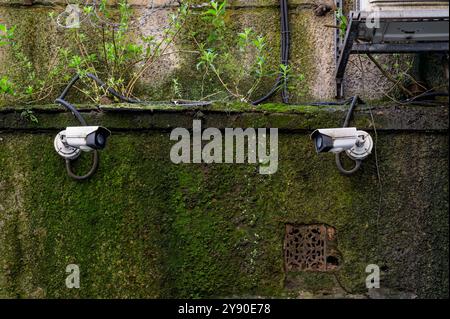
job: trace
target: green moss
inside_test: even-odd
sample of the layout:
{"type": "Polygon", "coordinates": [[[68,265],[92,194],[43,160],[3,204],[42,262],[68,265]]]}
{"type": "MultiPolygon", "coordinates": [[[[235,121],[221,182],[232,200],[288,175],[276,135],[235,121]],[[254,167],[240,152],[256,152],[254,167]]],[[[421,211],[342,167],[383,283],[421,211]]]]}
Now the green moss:
{"type": "MultiPolygon", "coordinates": [[[[5,55],[3,64],[9,67],[2,73],[9,77],[14,84],[15,93],[23,93],[27,86],[33,76],[42,81],[46,80],[49,72],[48,67],[55,64],[54,60],[58,50],[56,44],[62,41],[48,17],[49,9],[41,7],[34,8],[22,7],[7,7],[5,8],[0,8],[0,14],[9,27],[16,26],[13,42],[21,49],[13,50],[5,47],[5,55]],[[25,59],[31,64],[29,68],[25,67],[25,59]],[[18,54],[23,55],[23,58],[19,58],[18,54]]],[[[0,103],[0,105],[4,104],[3,97],[0,103]]]]}
{"type": "Polygon", "coordinates": [[[309,11],[300,11],[291,17],[292,24],[291,37],[291,55],[290,60],[293,76],[304,75],[304,81],[295,81],[289,85],[294,87],[290,89],[291,93],[291,103],[301,103],[306,101],[310,101],[315,99],[311,88],[317,79],[316,67],[321,67],[317,65],[317,56],[315,47],[320,39],[315,38],[314,28],[317,27],[314,21],[312,21],[313,17],[312,13],[309,11]]]}
{"type": "MultiPolygon", "coordinates": [[[[447,140],[445,136],[409,133],[380,135],[378,154],[383,186],[383,199],[380,211],[376,164],[373,156],[365,161],[361,170],[350,178],[338,174],[332,156],[317,156],[312,148],[307,134],[281,134],[279,140],[279,169],[275,175],[259,175],[255,164],[193,164],[173,165],[168,156],[171,145],[168,133],[114,133],[107,148],[101,154],[100,169],[91,180],[79,183],[66,176],[63,161],[53,152],[53,134],[2,134],[0,144],[0,220],[3,228],[0,247],[0,295],[4,297],[47,297],[62,298],[97,297],[215,297],[248,296],[284,297],[342,295],[342,287],[356,294],[365,293],[366,264],[374,263],[384,267],[382,284],[393,289],[413,292],[422,297],[442,297],[448,294],[447,282],[448,230],[446,211],[448,204],[447,140]],[[329,224],[337,229],[338,248],[342,256],[342,263],[337,273],[339,284],[333,274],[285,273],[282,247],[285,223],[319,223],[329,224]],[[65,288],[65,267],[71,263],[79,264],[81,271],[81,290],[65,288]]],[[[87,169],[90,158],[85,153],[76,169],[80,172],[87,169]]]]}

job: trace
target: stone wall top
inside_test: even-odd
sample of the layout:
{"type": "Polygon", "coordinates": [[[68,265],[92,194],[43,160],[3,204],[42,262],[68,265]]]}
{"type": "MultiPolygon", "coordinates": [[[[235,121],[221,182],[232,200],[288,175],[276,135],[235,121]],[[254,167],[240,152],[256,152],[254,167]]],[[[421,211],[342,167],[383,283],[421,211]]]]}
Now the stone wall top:
{"type": "MultiPolygon", "coordinates": [[[[228,127],[271,127],[287,131],[300,131],[311,130],[321,127],[340,127],[347,113],[348,106],[318,106],[267,104],[256,107],[244,104],[214,104],[210,106],[192,107],[187,107],[176,105],[152,105],[121,104],[112,106],[79,106],[78,108],[89,124],[102,125],[111,129],[128,130],[146,130],[150,129],[163,130],[179,127],[191,128],[193,119],[201,119],[206,127],[216,127],[221,129],[228,127]]],[[[355,110],[350,124],[360,129],[371,130],[375,129],[389,131],[448,131],[448,107],[412,106],[358,106],[355,110]]],[[[22,108],[8,107],[0,109],[0,130],[22,129],[29,130],[57,130],[65,126],[75,125],[76,121],[73,116],[62,107],[55,105],[37,106],[31,108],[39,119],[39,123],[33,123],[21,117],[22,108]]]]}

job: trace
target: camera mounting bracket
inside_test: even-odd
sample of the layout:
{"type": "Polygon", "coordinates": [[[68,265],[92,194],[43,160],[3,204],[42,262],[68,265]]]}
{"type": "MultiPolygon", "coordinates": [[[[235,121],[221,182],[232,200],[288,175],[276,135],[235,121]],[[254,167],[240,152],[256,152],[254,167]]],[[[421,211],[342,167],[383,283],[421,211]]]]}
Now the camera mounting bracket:
{"type": "Polygon", "coordinates": [[[55,138],[54,141],[54,146],[57,153],[62,157],[69,160],[73,160],[79,157],[82,151],[78,148],[73,147],[68,145],[67,144],[65,140],[66,139],[65,134],[65,130],[64,130],[60,132],[59,132],[55,138]]]}

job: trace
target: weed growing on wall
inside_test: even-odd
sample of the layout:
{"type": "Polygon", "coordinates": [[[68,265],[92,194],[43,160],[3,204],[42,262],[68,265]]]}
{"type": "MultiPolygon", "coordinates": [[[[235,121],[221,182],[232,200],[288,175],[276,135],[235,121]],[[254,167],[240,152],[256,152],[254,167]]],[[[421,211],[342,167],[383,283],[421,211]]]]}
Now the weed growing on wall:
{"type": "Polygon", "coordinates": [[[290,66],[282,64],[274,67],[268,64],[268,53],[269,47],[265,36],[256,32],[253,28],[247,27],[239,32],[233,31],[233,27],[229,23],[230,19],[227,15],[227,0],[221,1],[211,0],[201,13],[202,18],[207,25],[206,32],[195,30],[189,30],[192,41],[200,53],[196,67],[203,73],[202,90],[202,95],[205,95],[204,86],[206,79],[215,78],[224,90],[220,92],[224,99],[238,100],[244,102],[250,102],[257,97],[258,88],[267,80],[280,74],[282,80],[277,89],[281,89],[285,83],[293,83],[304,80],[303,76],[294,74],[290,66]]]}
{"type": "Polygon", "coordinates": [[[251,28],[246,28],[240,32],[236,33],[231,31],[227,26],[226,19],[226,13],[227,1],[220,2],[212,0],[201,14],[203,20],[207,23],[209,32],[205,33],[199,32],[195,30],[189,30],[192,40],[200,53],[196,67],[199,71],[203,72],[202,94],[204,93],[203,84],[208,77],[215,77],[220,83],[223,88],[226,98],[247,102],[252,98],[253,94],[260,84],[263,78],[269,74],[267,67],[267,45],[266,38],[262,35],[258,34],[251,28]],[[250,64],[242,62],[250,60],[250,64]],[[253,81],[248,81],[250,77],[253,81]]]}
{"type": "MultiPolygon", "coordinates": [[[[2,100],[6,99],[7,95],[13,95],[14,93],[13,85],[9,78],[6,75],[0,74],[0,95],[2,96],[2,100]]],[[[10,44],[13,38],[15,28],[9,28],[5,25],[4,24],[0,24],[0,47],[5,46],[10,44]]]]}
{"type": "Polygon", "coordinates": [[[128,97],[134,96],[136,85],[145,73],[162,57],[172,53],[167,50],[177,38],[189,15],[189,1],[183,1],[175,11],[168,16],[168,24],[159,35],[138,36],[134,31],[133,11],[126,0],[119,0],[116,7],[107,6],[107,0],[102,0],[98,3],[79,2],[75,10],[72,4],[68,17],[66,12],[53,11],[49,14],[47,24],[57,30],[52,30],[62,35],[62,39],[58,39],[57,50],[50,52],[51,62],[47,65],[35,65],[25,50],[26,44],[16,41],[15,26],[0,25],[0,45],[5,46],[16,62],[4,74],[0,74],[1,84],[0,88],[1,104],[11,103],[18,104],[34,104],[54,98],[75,74],[79,74],[82,81],[75,88],[82,93],[79,100],[85,100],[84,96],[93,103],[111,103],[106,91],[111,88],[128,97]],[[85,77],[89,73],[93,74],[106,82],[107,87],[102,87],[85,77]],[[67,22],[72,14],[76,14],[76,22],[64,27],[61,22],[67,22]],[[35,69],[41,69],[38,74],[35,69]],[[25,73],[25,77],[18,76],[25,73]]]}
{"type": "Polygon", "coordinates": [[[138,37],[131,32],[132,19],[132,10],[126,0],[119,0],[117,12],[113,12],[107,5],[106,0],[102,0],[98,7],[84,6],[82,13],[90,18],[86,28],[74,28],[68,30],[72,42],[76,44],[75,48],[62,48],[61,51],[70,68],[83,78],[87,73],[91,73],[104,80],[108,86],[101,88],[87,80],[85,87],[91,88],[81,90],[95,103],[99,103],[101,99],[105,97],[107,88],[112,88],[127,97],[134,96],[136,85],[145,73],[163,56],[167,54],[167,50],[175,40],[189,15],[189,9],[188,2],[181,4],[176,12],[169,15],[169,24],[158,38],[152,35],[138,37]]]}
{"type": "MultiPolygon", "coordinates": [[[[57,53],[52,55],[48,64],[36,66],[26,52],[26,44],[21,41],[18,33],[17,26],[0,25],[0,46],[4,47],[8,53],[12,62],[0,72],[0,105],[11,104],[27,105],[36,104],[47,100],[58,92],[57,91],[69,77],[67,73],[67,68],[59,58],[57,53]]],[[[36,122],[37,120],[33,115],[29,107],[24,114],[25,118],[30,119],[36,122]]]]}
{"type": "MultiPolygon", "coordinates": [[[[55,39],[56,49],[49,49],[48,55],[50,62],[44,65],[35,65],[33,57],[27,52],[25,42],[22,38],[15,40],[15,26],[3,26],[1,31],[0,45],[8,46],[8,50],[16,62],[5,74],[1,74],[1,89],[2,103],[8,102],[16,104],[36,104],[52,101],[75,74],[80,74],[81,80],[74,88],[78,90],[77,100],[82,101],[89,101],[95,104],[108,104],[114,102],[107,91],[111,88],[127,97],[134,97],[138,95],[136,88],[143,76],[155,67],[160,59],[178,51],[173,49],[175,42],[182,35],[195,46],[195,50],[185,51],[196,55],[197,59],[193,67],[202,73],[201,94],[203,99],[233,100],[249,102],[257,96],[261,85],[266,79],[272,81],[275,76],[281,75],[283,79],[282,83],[293,83],[297,80],[302,80],[302,76],[295,76],[289,66],[285,65],[268,67],[268,45],[265,36],[256,32],[248,26],[236,32],[229,22],[226,1],[221,2],[213,0],[202,9],[197,11],[206,27],[193,30],[197,23],[189,23],[193,16],[190,1],[181,1],[168,17],[167,26],[157,34],[141,35],[136,30],[142,29],[143,23],[139,24],[140,19],[135,17],[132,9],[126,0],[118,0],[117,6],[107,5],[107,0],[94,3],[83,2],[72,4],[63,11],[59,10],[50,12],[46,25],[59,37],[55,39]],[[212,94],[204,88],[207,81],[218,82],[220,89],[212,94]],[[107,85],[102,87],[87,77],[88,72],[103,80],[107,85]]],[[[182,99],[183,92],[178,77],[171,80],[171,96],[176,99],[182,99]]]]}
{"type": "Polygon", "coordinates": [[[346,37],[345,36],[347,30],[348,22],[347,16],[343,13],[342,9],[339,8],[335,13],[337,22],[337,27],[339,30],[339,36],[342,40],[346,37]]]}

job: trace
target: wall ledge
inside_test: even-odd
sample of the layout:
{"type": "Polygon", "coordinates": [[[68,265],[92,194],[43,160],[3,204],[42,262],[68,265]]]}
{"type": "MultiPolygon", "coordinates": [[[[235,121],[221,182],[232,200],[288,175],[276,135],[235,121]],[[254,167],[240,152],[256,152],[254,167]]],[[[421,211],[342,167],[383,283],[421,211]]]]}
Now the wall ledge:
{"type": "MultiPolygon", "coordinates": [[[[207,106],[189,107],[171,104],[124,104],[109,105],[76,105],[89,124],[105,126],[113,130],[165,130],[177,127],[191,128],[193,119],[202,119],[202,127],[216,127],[221,129],[227,127],[273,127],[285,131],[294,131],[311,130],[321,127],[341,127],[349,106],[322,106],[267,104],[256,106],[239,103],[233,103],[229,104],[217,103],[207,106]]],[[[372,115],[377,130],[428,131],[448,132],[448,106],[364,105],[356,108],[350,125],[367,130],[373,130],[372,115]]],[[[73,115],[59,105],[38,105],[27,107],[0,107],[0,130],[58,130],[63,127],[77,124],[73,115]],[[34,123],[20,116],[24,109],[32,109],[40,122],[34,123]]]]}

